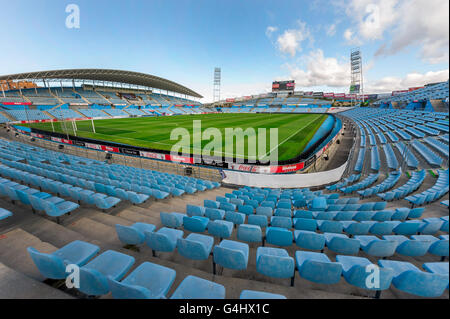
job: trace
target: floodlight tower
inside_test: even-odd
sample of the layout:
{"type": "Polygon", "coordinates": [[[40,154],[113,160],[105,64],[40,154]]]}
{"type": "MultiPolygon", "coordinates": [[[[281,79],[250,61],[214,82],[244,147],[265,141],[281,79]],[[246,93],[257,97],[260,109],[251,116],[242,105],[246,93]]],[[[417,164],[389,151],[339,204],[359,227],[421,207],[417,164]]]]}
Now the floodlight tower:
{"type": "Polygon", "coordinates": [[[220,95],[221,77],[221,68],[217,67],[214,69],[214,73],[213,92],[213,102],[217,102],[220,101],[220,95]]]}
{"type": "Polygon", "coordinates": [[[358,102],[358,95],[360,95],[362,103],[364,100],[363,80],[362,61],[362,56],[360,48],[355,48],[351,50],[350,57],[351,80],[350,89],[350,94],[356,94],[356,98],[351,97],[351,103],[353,107],[353,101],[358,102]]]}

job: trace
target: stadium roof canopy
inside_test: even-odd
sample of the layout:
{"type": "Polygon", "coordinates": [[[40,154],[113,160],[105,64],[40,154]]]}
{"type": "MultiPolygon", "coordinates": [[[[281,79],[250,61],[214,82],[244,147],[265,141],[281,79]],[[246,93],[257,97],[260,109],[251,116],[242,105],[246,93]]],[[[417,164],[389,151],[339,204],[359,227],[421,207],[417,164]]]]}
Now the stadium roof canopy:
{"type": "Polygon", "coordinates": [[[128,71],[105,69],[66,69],[62,70],[56,70],[32,72],[15,74],[0,76],[0,80],[67,80],[78,81],[82,80],[97,81],[134,85],[143,87],[160,89],[199,98],[204,97],[194,91],[184,86],[169,80],[159,77],[143,73],[128,71]]]}

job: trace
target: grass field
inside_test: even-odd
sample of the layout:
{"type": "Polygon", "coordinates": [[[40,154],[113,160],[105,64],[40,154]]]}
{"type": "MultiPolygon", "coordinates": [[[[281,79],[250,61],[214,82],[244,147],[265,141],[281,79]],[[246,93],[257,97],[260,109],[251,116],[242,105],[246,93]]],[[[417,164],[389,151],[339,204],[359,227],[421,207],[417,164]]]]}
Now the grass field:
{"type": "MultiPolygon", "coordinates": [[[[208,128],[218,128],[223,135],[222,146],[222,152],[227,156],[231,155],[225,152],[225,128],[253,128],[257,132],[257,128],[266,128],[266,151],[270,150],[269,128],[278,128],[278,141],[277,145],[279,161],[291,159],[301,154],[303,150],[328,115],[320,114],[203,114],[205,115],[184,116],[147,117],[99,120],[94,121],[96,133],[93,133],[91,121],[76,121],[77,136],[129,145],[170,151],[172,146],[180,140],[170,140],[171,130],[177,128],[184,128],[189,131],[191,140],[191,153],[200,154],[201,151],[192,147],[193,135],[193,120],[201,120],[202,131],[208,128]]],[[[74,134],[72,122],[55,122],[53,126],[56,132],[74,134]]],[[[28,126],[52,132],[53,128],[51,123],[33,123],[28,126]]],[[[245,146],[243,155],[237,150],[235,141],[234,157],[247,158],[248,138],[244,137],[245,146]]],[[[205,139],[202,143],[202,148],[211,141],[205,139]]]]}

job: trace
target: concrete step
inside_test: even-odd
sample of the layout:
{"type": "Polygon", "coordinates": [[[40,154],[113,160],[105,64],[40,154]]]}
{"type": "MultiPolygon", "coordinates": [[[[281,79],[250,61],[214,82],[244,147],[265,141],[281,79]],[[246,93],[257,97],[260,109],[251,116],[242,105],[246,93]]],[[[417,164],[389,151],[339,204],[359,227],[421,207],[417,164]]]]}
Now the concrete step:
{"type": "Polygon", "coordinates": [[[86,238],[90,240],[96,240],[100,242],[105,246],[111,245],[116,246],[120,246],[120,243],[117,237],[114,227],[109,226],[102,223],[86,217],[85,217],[73,222],[67,226],[67,228],[81,234],[86,238]]]}
{"type": "Polygon", "coordinates": [[[58,249],[57,247],[42,241],[37,237],[19,228],[6,233],[0,236],[0,262],[9,267],[39,281],[43,281],[44,279],[37,269],[27,251],[30,246],[44,253],[50,253],[58,249]]]}
{"type": "Polygon", "coordinates": [[[0,264],[0,299],[43,299],[41,298],[50,299],[61,299],[74,298],[69,295],[57,289],[51,287],[37,280],[30,278],[19,272],[1,263],[0,264]]]}
{"type": "Polygon", "coordinates": [[[103,213],[97,213],[89,215],[89,219],[96,221],[103,224],[114,228],[116,224],[124,225],[125,226],[129,226],[133,224],[134,223],[124,218],[119,217],[121,216],[116,216],[110,215],[103,213]]]}

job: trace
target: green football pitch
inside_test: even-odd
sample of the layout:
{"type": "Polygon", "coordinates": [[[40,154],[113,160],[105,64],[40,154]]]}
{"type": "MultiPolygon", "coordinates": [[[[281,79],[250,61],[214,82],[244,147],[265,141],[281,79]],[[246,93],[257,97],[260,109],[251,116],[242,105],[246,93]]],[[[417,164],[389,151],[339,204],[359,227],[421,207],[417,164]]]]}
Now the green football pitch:
{"type": "MultiPolygon", "coordinates": [[[[225,145],[226,140],[225,136],[226,128],[241,128],[245,130],[252,127],[256,133],[255,140],[259,141],[258,130],[260,128],[266,128],[266,146],[261,148],[258,141],[257,149],[260,155],[278,149],[278,160],[281,161],[290,159],[300,155],[306,146],[328,115],[320,114],[223,114],[188,115],[155,117],[125,118],[119,119],[94,120],[95,134],[93,130],[91,120],[81,121],[76,121],[76,135],[82,137],[153,149],[170,151],[175,143],[186,145],[181,142],[181,137],[171,140],[171,133],[173,129],[184,128],[189,132],[190,144],[190,153],[201,154],[201,150],[212,141],[213,137],[206,138],[207,128],[217,128],[222,134],[222,148],[219,154],[230,156],[225,145]],[[194,147],[193,120],[200,120],[204,140],[201,141],[201,149],[194,147]],[[270,144],[270,128],[278,128],[278,142],[270,144]]],[[[60,122],[48,123],[34,123],[27,126],[51,132],[57,132],[74,135],[74,125],[71,121],[60,122]]],[[[248,136],[243,136],[244,149],[243,153],[241,148],[237,148],[237,137],[233,140],[234,145],[233,154],[235,158],[248,158],[248,136]]],[[[200,141],[200,136],[196,133],[196,137],[200,141]]]]}

